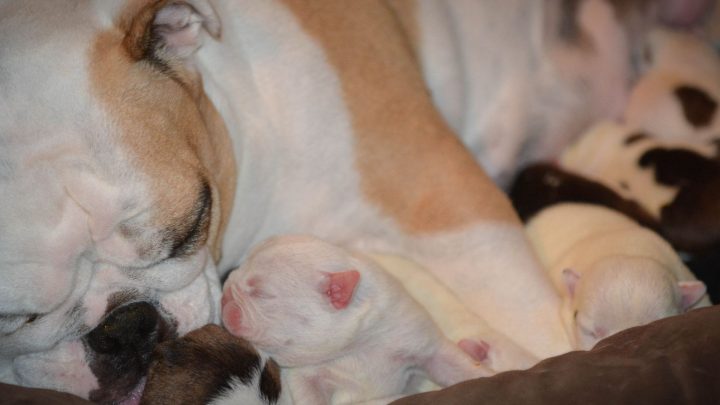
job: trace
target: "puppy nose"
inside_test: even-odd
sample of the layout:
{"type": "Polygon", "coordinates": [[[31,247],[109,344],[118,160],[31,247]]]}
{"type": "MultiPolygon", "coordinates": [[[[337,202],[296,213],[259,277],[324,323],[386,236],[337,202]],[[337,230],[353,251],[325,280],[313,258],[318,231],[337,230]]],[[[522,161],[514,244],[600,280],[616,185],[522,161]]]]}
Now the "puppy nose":
{"type": "Polygon", "coordinates": [[[87,335],[87,342],[91,349],[100,354],[120,355],[124,353],[131,355],[143,357],[149,355],[159,340],[166,338],[167,331],[161,316],[153,305],[147,302],[136,302],[116,309],[101,323],[87,335]]]}

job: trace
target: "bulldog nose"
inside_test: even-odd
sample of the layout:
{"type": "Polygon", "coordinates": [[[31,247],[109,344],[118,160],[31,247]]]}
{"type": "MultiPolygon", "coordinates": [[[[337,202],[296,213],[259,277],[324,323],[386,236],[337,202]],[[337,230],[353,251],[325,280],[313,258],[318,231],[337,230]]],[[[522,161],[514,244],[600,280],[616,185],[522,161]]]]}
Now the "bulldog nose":
{"type": "Polygon", "coordinates": [[[101,323],[87,335],[87,342],[91,349],[100,354],[117,355],[125,353],[130,355],[143,357],[150,354],[158,341],[166,337],[166,332],[162,318],[155,307],[147,302],[136,302],[117,308],[101,323]]]}
{"type": "Polygon", "coordinates": [[[130,393],[142,389],[142,382],[152,358],[152,353],[157,344],[164,340],[173,338],[176,333],[174,325],[164,319],[153,304],[146,302],[135,302],[118,307],[109,313],[103,321],[83,338],[89,350],[89,366],[97,379],[99,387],[89,393],[89,399],[94,402],[104,404],[118,403],[130,393]]]}

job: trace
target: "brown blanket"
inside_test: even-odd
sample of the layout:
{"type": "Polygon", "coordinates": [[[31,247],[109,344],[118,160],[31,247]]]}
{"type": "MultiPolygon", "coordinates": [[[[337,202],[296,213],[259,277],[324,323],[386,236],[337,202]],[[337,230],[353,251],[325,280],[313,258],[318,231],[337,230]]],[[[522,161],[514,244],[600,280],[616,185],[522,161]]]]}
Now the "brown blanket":
{"type": "MultiPolygon", "coordinates": [[[[583,405],[602,404],[663,405],[720,404],[720,305],[692,311],[686,314],[658,321],[646,326],[629,329],[603,340],[591,351],[570,353],[545,360],[529,370],[504,372],[495,376],[466,382],[438,391],[412,396],[395,401],[392,405],[452,405],[456,404],[511,405],[517,404],[550,405],[583,405]]],[[[51,391],[24,388],[0,384],[0,402],[4,404],[83,404],[88,402],[72,396],[51,391]]]]}
{"type": "Polygon", "coordinates": [[[633,404],[663,405],[720,404],[720,305],[696,310],[683,315],[661,320],[645,326],[626,330],[601,341],[593,350],[573,352],[545,360],[527,371],[512,371],[455,385],[439,391],[415,395],[395,401],[392,405],[455,404],[511,405],[518,404],[550,405],[633,404]]]}

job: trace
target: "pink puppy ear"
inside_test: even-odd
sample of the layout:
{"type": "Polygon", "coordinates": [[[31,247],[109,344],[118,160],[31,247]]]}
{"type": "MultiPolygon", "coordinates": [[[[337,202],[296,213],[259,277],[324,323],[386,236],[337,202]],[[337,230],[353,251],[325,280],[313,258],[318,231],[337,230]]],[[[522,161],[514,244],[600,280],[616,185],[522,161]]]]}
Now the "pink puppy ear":
{"type": "Polygon", "coordinates": [[[706,291],[706,287],[704,283],[700,281],[680,281],[678,285],[681,295],[681,302],[682,310],[686,311],[693,306],[705,295],[706,291]]]}
{"type": "Polygon", "coordinates": [[[574,297],[576,289],[576,286],[580,278],[580,276],[577,272],[570,268],[567,268],[562,271],[562,278],[565,285],[570,296],[570,297],[574,297]]]}
{"type": "Polygon", "coordinates": [[[343,309],[349,305],[360,278],[360,273],[356,270],[342,271],[344,272],[327,273],[328,282],[324,290],[324,292],[330,299],[332,306],[337,309],[343,309]]]}

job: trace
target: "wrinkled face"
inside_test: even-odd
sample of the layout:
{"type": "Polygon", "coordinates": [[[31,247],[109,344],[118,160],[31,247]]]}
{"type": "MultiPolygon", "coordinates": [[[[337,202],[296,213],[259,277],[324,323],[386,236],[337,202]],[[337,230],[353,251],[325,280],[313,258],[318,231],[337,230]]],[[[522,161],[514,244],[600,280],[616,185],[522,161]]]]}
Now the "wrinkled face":
{"type": "MultiPolygon", "coordinates": [[[[221,177],[220,162],[229,161],[216,151],[210,141],[221,143],[228,135],[210,132],[210,123],[217,119],[178,58],[167,63],[162,59],[175,52],[169,45],[160,56],[155,51],[172,31],[152,28],[161,19],[171,18],[162,2],[79,1],[72,3],[51,1],[7,1],[0,4],[0,158],[0,377],[0,381],[64,390],[101,402],[121,401],[142,379],[151,350],[157,342],[218,319],[219,287],[211,247],[221,226],[229,176],[221,177]]],[[[174,7],[175,14],[189,12],[190,8],[174,7]]]]}
{"type": "Polygon", "coordinates": [[[580,349],[590,350],[599,340],[628,328],[643,325],[656,320],[681,313],[682,307],[676,286],[672,279],[660,265],[650,259],[625,257],[621,260],[609,260],[598,262],[591,271],[582,275],[578,282],[573,302],[575,334],[580,349]]]}
{"type": "MultiPolygon", "coordinates": [[[[358,313],[364,307],[357,297],[353,297],[354,284],[348,291],[346,306],[334,305],[332,298],[333,290],[329,274],[358,268],[359,262],[343,250],[313,238],[298,236],[274,238],[257,248],[243,265],[231,273],[223,288],[223,323],[231,333],[245,338],[270,355],[283,367],[315,364],[332,358],[351,343],[360,325],[358,313]]],[[[339,291],[346,287],[338,286],[339,291]]]]}

